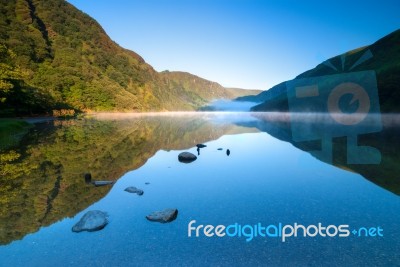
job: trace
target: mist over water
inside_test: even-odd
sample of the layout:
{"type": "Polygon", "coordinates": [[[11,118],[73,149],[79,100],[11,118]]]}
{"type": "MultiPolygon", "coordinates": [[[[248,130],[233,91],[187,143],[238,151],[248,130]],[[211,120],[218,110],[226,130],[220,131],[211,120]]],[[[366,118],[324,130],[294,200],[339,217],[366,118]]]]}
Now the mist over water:
{"type": "Polygon", "coordinates": [[[258,103],[246,101],[236,101],[221,99],[211,101],[206,108],[206,110],[219,111],[250,111],[250,108],[258,104],[258,103]]]}

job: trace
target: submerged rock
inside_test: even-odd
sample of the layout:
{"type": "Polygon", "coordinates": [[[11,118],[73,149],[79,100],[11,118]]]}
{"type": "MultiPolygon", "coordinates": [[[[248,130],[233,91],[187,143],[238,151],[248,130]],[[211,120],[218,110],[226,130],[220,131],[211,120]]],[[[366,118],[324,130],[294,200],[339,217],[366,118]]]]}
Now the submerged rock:
{"type": "Polygon", "coordinates": [[[140,196],[144,194],[144,191],[135,187],[131,186],[132,187],[127,187],[124,191],[131,193],[135,193],[140,196]]]}
{"type": "Polygon", "coordinates": [[[96,186],[96,187],[101,186],[109,185],[114,184],[114,181],[93,181],[92,184],[96,186]]]}
{"type": "Polygon", "coordinates": [[[219,148],[216,150],[221,150],[219,151],[223,150],[223,148],[219,148]]]}
{"type": "Polygon", "coordinates": [[[178,212],[178,210],[169,208],[162,211],[156,211],[147,216],[146,215],[146,219],[153,222],[168,223],[173,221],[177,218],[178,212]]]}
{"type": "Polygon", "coordinates": [[[227,156],[231,155],[230,154],[230,150],[228,148],[226,152],[227,156]]]}
{"type": "Polygon", "coordinates": [[[197,144],[196,146],[197,148],[201,148],[208,147],[206,145],[202,144],[197,144]]]}
{"type": "Polygon", "coordinates": [[[151,183],[149,182],[145,182],[145,185],[149,185],[151,183]]]}
{"type": "Polygon", "coordinates": [[[193,154],[189,152],[183,152],[178,155],[178,160],[183,163],[190,163],[196,160],[197,158],[198,157],[193,154]]]}
{"type": "Polygon", "coordinates": [[[104,212],[96,210],[93,211],[89,211],[86,213],[84,215],[80,220],[80,221],[73,226],[72,229],[73,232],[89,231],[89,232],[101,230],[102,229],[108,224],[107,215],[105,212],[104,212]]]}

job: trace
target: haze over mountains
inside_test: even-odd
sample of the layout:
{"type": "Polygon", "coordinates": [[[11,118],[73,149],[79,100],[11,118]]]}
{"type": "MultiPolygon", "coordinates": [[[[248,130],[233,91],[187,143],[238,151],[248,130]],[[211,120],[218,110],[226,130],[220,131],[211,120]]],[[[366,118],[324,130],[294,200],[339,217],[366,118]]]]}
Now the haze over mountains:
{"type": "Polygon", "coordinates": [[[152,111],[175,110],[196,110],[214,99],[222,98],[231,99],[243,95],[260,93],[257,91],[250,91],[238,89],[226,88],[215,82],[209,81],[186,72],[157,72],[136,53],[121,47],[111,40],[99,24],[93,19],[63,0],[0,0],[0,54],[1,66],[0,86],[1,114],[11,114],[42,113],[54,109],[68,108],[83,111],[152,111]]]}

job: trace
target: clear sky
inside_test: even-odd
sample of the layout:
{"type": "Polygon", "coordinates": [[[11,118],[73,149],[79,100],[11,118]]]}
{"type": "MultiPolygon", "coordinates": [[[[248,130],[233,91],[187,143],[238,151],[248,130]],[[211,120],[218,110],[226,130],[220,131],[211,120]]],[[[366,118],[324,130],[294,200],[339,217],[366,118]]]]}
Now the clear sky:
{"type": "Polygon", "coordinates": [[[67,1],[97,20],[113,40],[122,46],[138,53],[158,71],[169,70],[186,71],[230,87],[267,89],[280,82],[291,79],[306,70],[333,56],[358,47],[370,44],[400,27],[400,0],[328,1],[250,0],[76,0],[67,1]]]}

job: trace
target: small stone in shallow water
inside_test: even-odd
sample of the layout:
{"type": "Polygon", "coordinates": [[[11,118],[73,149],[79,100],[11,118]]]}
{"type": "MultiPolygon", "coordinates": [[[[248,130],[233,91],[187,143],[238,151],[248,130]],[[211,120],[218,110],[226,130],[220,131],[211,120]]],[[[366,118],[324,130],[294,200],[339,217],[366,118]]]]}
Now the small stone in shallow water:
{"type": "Polygon", "coordinates": [[[90,182],[91,184],[91,180],[92,178],[91,173],[85,173],[84,177],[85,179],[85,183],[89,184],[90,182]]]}
{"type": "Polygon", "coordinates": [[[219,151],[223,150],[223,148],[219,148],[216,150],[221,150],[219,151]]]}
{"type": "Polygon", "coordinates": [[[153,222],[168,223],[173,221],[177,218],[178,212],[178,210],[177,209],[173,209],[169,208],[162,211],[156,211],[147,216],[146,215],[146,219],[153,222]]]}
{"type": "Polygon", "coordinates": [[[92,184],[96,186],[96,187],[101,186],[110,185],[114,184],[114,181],[93,181],[92,184]]]}
{"type": "Polygon", "coordinates": [[[197,148],[201,148],[208,147],[206,145],[202,144],[197,144],[196,146],[197,148]]]}
{"type": "Polygon", "coordinates": [[[144,191],[135,187],[131,186],[132,187],[127,187],[124,191],[131,193],[135,193],[140,196],[144,194],[144,191]]]}
{"type": "Polygon", "coordinates": [[[183,152],[178,155],[178,160],[183,163],[190,163],[196,160],[198,158],[195,155],[189,152],[183,152]]]}
{"type": "Polygon", "coordinates": [[[149,182],[145,182],[145,185],[149,185],[151,183],[149,182]]]}
{"type": "Polygon", "coordinates": [[[89,232],[101,230],[102,229],[108,224],[107,215],[105,212],[95,210],[93,211],[89,211],[85,213],[78,223],[77,223],[72,227],[72,231],[75,232],[89,231],[89,232]]]}

